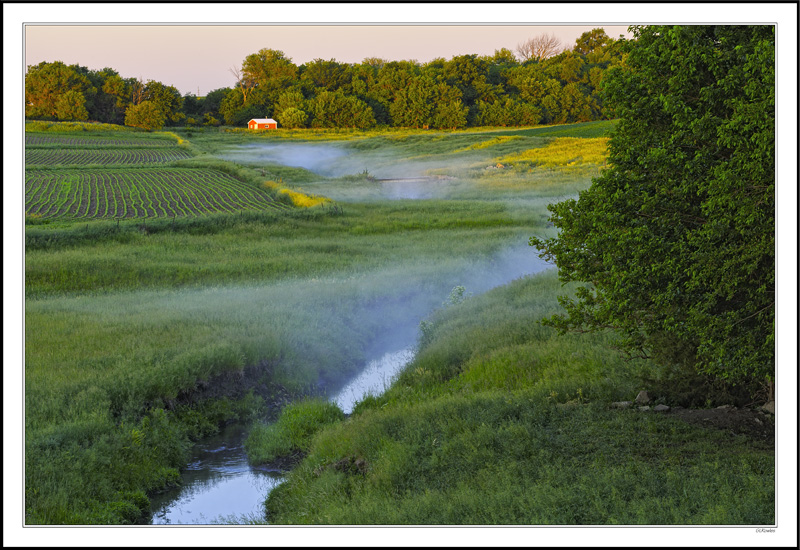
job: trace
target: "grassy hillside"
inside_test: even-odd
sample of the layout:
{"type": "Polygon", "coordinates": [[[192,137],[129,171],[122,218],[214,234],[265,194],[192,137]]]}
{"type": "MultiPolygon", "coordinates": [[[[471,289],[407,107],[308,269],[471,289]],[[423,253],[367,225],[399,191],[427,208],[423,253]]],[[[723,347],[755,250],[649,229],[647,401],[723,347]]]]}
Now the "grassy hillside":
{"type": "MultiPolygon", "coordinates": [[[[420,351],[385,394],[362,401],[348,420],[320,430],[309,446],[307,457],[268,498],[269,524],[572,525],[706,525],[769,524],[774,522],[774,450],[769,442],[710,427],[693,426],[667,413],[614,408],[610,403],[633,399],[642,388],[642,374],[653,366],[634,361],[627,362],[608,348],[609,340],[601,335],[560,336],[536,322],[558,307],[553,297],[560,289],[553,272],[521,280],[441,311],[428,323],[420,351]]],[[[656,404],[666,400],[655,394],[656,404]]]]}

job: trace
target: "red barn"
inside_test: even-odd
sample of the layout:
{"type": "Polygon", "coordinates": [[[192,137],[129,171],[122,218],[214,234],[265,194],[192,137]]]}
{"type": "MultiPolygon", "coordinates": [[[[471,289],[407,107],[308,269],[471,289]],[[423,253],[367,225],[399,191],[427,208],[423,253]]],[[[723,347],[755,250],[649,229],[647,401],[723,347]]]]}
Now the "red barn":
{"type": "Polygon", "coordinates": [[[248,123],[249,129],[277,129],[277,123],[274,119],[268,118],[262,119],[251,119],[248,123]]]}

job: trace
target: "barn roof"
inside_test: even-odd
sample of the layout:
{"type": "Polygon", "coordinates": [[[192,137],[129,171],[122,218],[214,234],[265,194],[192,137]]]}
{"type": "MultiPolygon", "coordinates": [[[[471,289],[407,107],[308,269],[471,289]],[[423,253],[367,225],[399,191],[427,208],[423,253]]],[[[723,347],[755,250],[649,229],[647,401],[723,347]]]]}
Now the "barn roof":
{"type": "Polygon", "coordinates": [[[256,123],[263,124],[269,124],[276,123],[278,122],[273,119],[269,118],[262,118],[258,119],[252,119],[248,122],[251,122],[255,121],[256,123]]]}

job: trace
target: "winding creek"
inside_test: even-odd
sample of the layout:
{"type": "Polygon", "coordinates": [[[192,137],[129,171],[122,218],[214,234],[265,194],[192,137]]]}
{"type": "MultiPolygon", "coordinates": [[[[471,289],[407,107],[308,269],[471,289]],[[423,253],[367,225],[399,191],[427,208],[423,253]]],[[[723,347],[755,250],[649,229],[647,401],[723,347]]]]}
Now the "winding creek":
{"type": "MultiPolygon", "coordinates": [[[[248,462],[244,448],[244,441],[247,435],[245,426],[229,426],[218,434],[195,445],[190,463],[181,472],[181,487],[151,498],[151,525],[186,525],[263,523],[265,519],[264,502],[271,491],[283,481],[284,472],[251,466],[248,462]]],[[[365,397],[382,393],[391,383],[393,378],[413,357],[416,332],[420,318],[408,318],[408,327],[399,328],[391,338],[394,343],[393,351],[380,351],[365,365],[360,374],[331,398],[347,414],[352,412],[354,405],[365,397]]],[[[490,259],[475,263],[461,275],[460,283],[472,294],[478,294],[523,276],[543,271],[551,266],[535,254],[524,239],[513,243],[490,259]]],[[[244,156],[290,165],[305,167],[314,170],[344,162],[345,154],[330,147],[317,146],[304,149],[299,146],[267,147],[243,147],[233,160],[242,161],[244,156]]],[[[425,178],[380,179],[386,198],[428,198],[411,192],[421,185],[425,187],[431,184],[425,178]]]]}
{"type": "MultiPolygon", "coordinates": [[[[241,523],[250,520],[264,521],[264,502],[270,491],[283,481],[283,472],[249,465],[244,448],[244,441],[247,435],[244,427],[235,425],[227,427],[218,434],[203,441],[195,446],[191,460],[182,473],[180,487],[152,498],[152,525],[201,524],[218,524],[241,523]]],[[[367,396],[380,394],[390,385],[393,378],[413,356],[413,349],[407,348],[398,351],[390,352],[368,363],[360,374],[343,388],[332,399],[346,414],[350,414],[357,402],[367,396]]]]}
{"type": "MultiPolygon", "coordinates": [[[[264,521],[264,503],[270,491],[282,481],[283,472],[249,466],[243,444],[247,434],[243,426],[230,426],[220,433],[197,444],[194,449],[192,458],[181,474],[181,486],[152,498],[151,510],[153,525],[169,525],[236,524],[264,521]]],[[[357,402],[367,396],[380,394],[390,385],[394,376],[412,359],[415,333],[406,330],[408,342],[397,345],[394,351],[376,357],[366,364],[360,374],[338,392],[332,399],[349,415],[357,402]]],[[[470,292],[480,293],[523,276],[543,271],[551,266],[535,254],[526,243],[520,242],[497,254],[490,264],[472,274],[465,274],[465,285],[470,292]]]]}

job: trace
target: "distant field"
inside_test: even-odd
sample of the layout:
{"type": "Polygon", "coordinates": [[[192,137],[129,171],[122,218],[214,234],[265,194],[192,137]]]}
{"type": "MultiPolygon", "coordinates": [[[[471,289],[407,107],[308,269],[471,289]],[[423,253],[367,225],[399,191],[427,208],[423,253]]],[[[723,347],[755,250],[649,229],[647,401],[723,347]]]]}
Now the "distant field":
{"type": "Polygon", "coordinates": [[[164,169],[98,170],[27,170],[26,175],[26,212],[46,218],[66,217],[84,219],[192,216],[210,213],[233,212],[250,209],[281,208],[286,207],[275,201],[267,190],[260,190],[219,171],[207,169],[177,168],[164,169]]]}
{"type": "Polygon", "coordinates": [[[142,138],[138,137],[124,138],[117,138],[102,136],[47,135],[42,135],[27,133],[26,138],[26,149],[51,147],[66,148],[106,147],[115,148],[121,147],[132,148],[173,147],[177,144],[174,140],[161,138],[142,138]]]}
{"type": "Polygon", "coordinates": [[[274,199],[274,191],[259,187],[257,183],[208,165],[176,165],[172,163],[192,158],[194,154],[190,148],[180,146],[182,140],[176,135],[141,135],[119,132],[88,136],[77,133],[46,134],[28,130],[26,137],[25,212],[32,219],[98,219],[183,217],[287,207],[274,199]]]}
{"type": "Polygon", "coordinates": [[[160,147],[156,149],[133,148],[125,149],[34,149],[26,151],[26,165],[41,165],[45,166],[66,165],[135,165],[171,162],[191,157],[190,153],[184,149],[160,147]]]}

